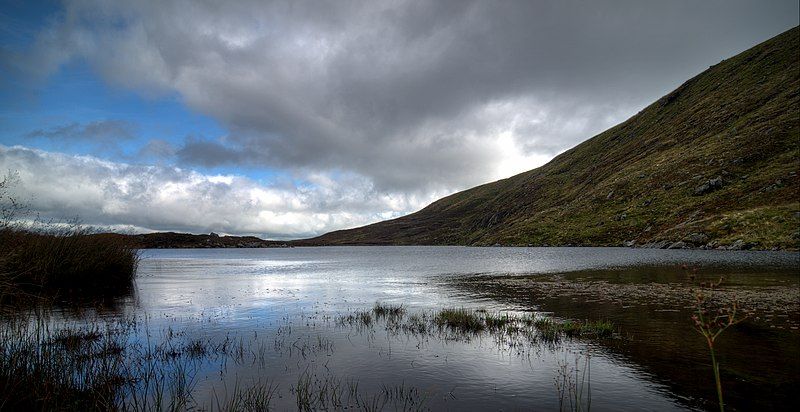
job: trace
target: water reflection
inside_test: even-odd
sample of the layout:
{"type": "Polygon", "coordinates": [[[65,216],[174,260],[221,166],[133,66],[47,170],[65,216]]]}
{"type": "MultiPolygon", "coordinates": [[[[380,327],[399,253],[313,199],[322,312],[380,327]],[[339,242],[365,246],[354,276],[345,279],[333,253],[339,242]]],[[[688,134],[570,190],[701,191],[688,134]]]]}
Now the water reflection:
{"type": "MultiPolygon", "coordinates": [[[[665,410],[707,406],[706,377],[702,346],[696,348],[685,308],[663,311],[649,304],[619,305],[619,294],[608,293],[609,299],[589,298],[590,288],[577,294],[544,293],[526,286],[530,275],[550,277],[563,273],[561,285],[601,282],[605,285],[674,284],[671,268],[686,263],[742,275],[731,276],[736,287],[794,287],[798,277],[785,272],[798,266],[796,253],[633,250],[625,249],[406,247],[321,248],[217,250],[145,250],[132,295],[114,299],[113,310],[56,311],[65,325],[96,324],[134,318],[137,326],[127,341],[157,345],[191,355],[195,342],[208,351],[182,366],[192,371],[196,401],[201,405],[214,404],[244,386],[258,381],[275,389],[271,402],[280,409],[297,407],[306,387],[338,396],[342,405],[360,406],[387,401],[390,392],[395,400],[424,399],[426,409],[558,409],[560,397],[556,382],[591,355],[592,408],[597,410],[646,409],[665,410]],[[554,345],[531,344],[523,348],[485,334],[466,341],[435,333],[422,336],[395,333],[377,320],[370,328],[342,327],[336,317],[371,308],[376,301],[405,305],[410,314],[459,307],[516,314],[550,312],[557,317],[580,319],[600,317],[615,320],[624,336],[604,341],[576,340],[554,345]],[[634,266],[634,270],[606,270],[634,266]]],[[[728,392],[738,407],[792,404],[784,384],[796,386],[796,378],[788,375],[797,358],[797,336],[790,328],[778,333],[750,324],[725,339],[762,349],[775,359],[794,358],[782,365],[763,359],[764,365],[783,372],[732,386],[728,392]],[[785,393],[771,404],[754,390],[785,393]]],[[[736,351],[728,351],[722,363],[736,373],[736,351]]],[[[796,317],[796,310],[772,315],[796,317]]],[[[741,375],[727,375],[725,380],[738,381],[741,375]]]]}
{"type": "Polygon", "coordinates": [[[703,339],[694,329],[691,320],[694,289],[699,282],[725,277],[724,289],[715,292],[727,299],[737,298],[743,305],[758,310],[752,318],[725,333],[717,346],[728,406],[739,409],[794,409],[798,402],[795,392],[797,387],[797,372],[800,368],[800,336],[797,325],[800,318],[800,285],[795,271],[776,268],[766,270],[740,269],[729,267],[708,267],[691,283],[679,267],[644,267],[580,271],[559,275],[462,279],[449,285],[467,295],[489,297],[510,307],[527,308],[533,307],[560,317],[577,319],[600,318],[612,320],[627,335],[625,340],[598,342],[604,349],[654,376],[655,380],[669,386],[672,392],[686,397],[690,405],[713,409],[714,384],[709,365],[708,352],[703,339]]]}

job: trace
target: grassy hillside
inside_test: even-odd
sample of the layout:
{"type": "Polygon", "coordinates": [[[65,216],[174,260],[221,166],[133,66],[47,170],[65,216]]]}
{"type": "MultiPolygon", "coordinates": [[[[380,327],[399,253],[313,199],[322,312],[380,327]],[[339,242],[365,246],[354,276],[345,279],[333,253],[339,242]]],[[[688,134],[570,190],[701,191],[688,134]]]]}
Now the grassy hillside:
{"type": "Polygon", "coordinates": [[[334,232],[298,243],[325,244],[586,245],[650,244],[658,247],[682,240],[688,246],[751,248],[796,248],[800,239],[800,182],[798,178],[800,138],[800,30],[794,28],[753,48],[713,66],[627,120],[565,152],[540,168],[448,196],[411,215],[359,228],[334,232]]]}

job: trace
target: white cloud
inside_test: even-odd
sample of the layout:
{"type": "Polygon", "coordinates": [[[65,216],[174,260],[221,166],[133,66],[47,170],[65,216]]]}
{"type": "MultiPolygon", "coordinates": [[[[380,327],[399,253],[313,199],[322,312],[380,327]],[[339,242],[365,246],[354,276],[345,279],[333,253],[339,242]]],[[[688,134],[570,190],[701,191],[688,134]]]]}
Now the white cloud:
{"type": "Polygon", "coordinates": [[[20,184],[13,189],[16,197],[26,200],[32,210],[40,213],[46,218],[67,218],[80,217],[86,224],[139,231],[174,230],[206,233],[211,231],[236,234],[251,234],[271,238],[293,238],[310,236],[404,214],[420,208],[434,199],[435,195],[421,196],[376,192],[366,178],[351,175],[345,178],[349,185],[324,175],[309,176],[309,183],[299,187],[262,185],[246,177],[227,175],[205,175],[194,171],[170,167],[133,165],[106,161],[88,156],[77,157],[16,146],[10,147],[0,145],[0,169],[19,172],[20,184]]]}
{"type": "MultiPolygon", "coordinates": [[[[84,59],[111,84],[146,94],[177,94],[191,108],[216,119],[230,131],[225,146],[191,139],[176,154],[187,165],[243,164],[306,171],[344,170],[368,178],[379,190],[457,190],[521,171],[524,163],[536,164],[623,119],[704,68],[796,24],[796,2],[785,1],[763,4],[741,0],[718,2],[544,2],[433,1],[247,1],[227,2],[67,0],[64,12],[40,33],[31,54],[15,59],[31,70],[42,66],[52,71],[70,59],[84,59]]],[[[164,147],[147,147],[167,154],[164,147]]]]}

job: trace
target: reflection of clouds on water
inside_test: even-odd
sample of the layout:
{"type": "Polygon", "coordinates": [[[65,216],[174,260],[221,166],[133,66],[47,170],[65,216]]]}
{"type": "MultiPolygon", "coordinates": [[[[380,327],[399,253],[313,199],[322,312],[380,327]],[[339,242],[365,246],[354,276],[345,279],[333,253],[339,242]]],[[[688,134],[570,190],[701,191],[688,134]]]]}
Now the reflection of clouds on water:
{"type": "MultiPolygon", "coordinates": [[[[764,252],[670,251],[612,248],[545,248],[389,247],[328,247],[324,248],[187,250],[145,250],[136,285],[137,306],[131,306],[128,312],[148,317],[149,327],[182,329],[190,336],[218,343],[230,336],[253,340],[254,350],[266,356],[265,368],[254,368],[251,362],[227,363],[227,373],[240,379],[273,378],[288,392],[303,371],[332,380],[358,378],[363,391],[381,391],[381,384],[398,385],[411,383],[441,408],[508,409],[533,405],[547,409],[557,408],[554,380],[561,361],[574,361],[574,353],[592,349],[592,404],[595,409],[634,409],[646,404],[657,410],[681,408],[672,391],[634,362],[606,347],[577,342],[558,348],[535,348],[520,356],[511,343],[484,337],[462,342],[437,336],[391,336],[377,325],[369,332],[333,326],[336,315],[371,308],[376,301],[406,305],[410,311],[434,310],[448,307],[485,308],[490,311],[528,311],[539,308],[527,296],[524,301],[511,301],[460,287],[458,281],[495,278],[498,274],[515,276],[615,267],[663,266],[665,273],[645,278],[669,283],[672,270],[683,262],[726,268],[791,268],[797,259],[793,254],[764,252]],[[321,352],[309,349],[321,341],[327,342],[321,352]]],[[[213,380],[200,382],[198,390],[218,390],[230,380],[213,380]]],[[[218,375],[219,364],[210,364],[201,369],[205,377],[218,375]]],[[[632,282],[641,282],[639,270],[631,269],[632,282]]],[[[295,396],[285,391],[285,402],[295,396]]]]}

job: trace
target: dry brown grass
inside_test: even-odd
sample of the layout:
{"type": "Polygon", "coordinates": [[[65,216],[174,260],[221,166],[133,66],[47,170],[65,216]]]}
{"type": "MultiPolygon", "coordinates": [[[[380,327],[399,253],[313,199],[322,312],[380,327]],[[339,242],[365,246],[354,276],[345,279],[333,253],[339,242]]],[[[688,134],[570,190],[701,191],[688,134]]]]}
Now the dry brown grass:
{"type": "Polygon", "coordinates": [[[18,228],[8,228],[0,229],[0,298],[7,298],[21,294],[55,291],[62,293],[118,290],[130,288],[138,263],[138,252],[124,238],[93,234],[77,225],[69,225],[61,229],[39,232],[18,228]]]}

